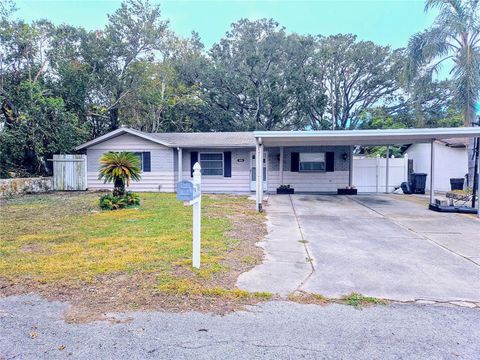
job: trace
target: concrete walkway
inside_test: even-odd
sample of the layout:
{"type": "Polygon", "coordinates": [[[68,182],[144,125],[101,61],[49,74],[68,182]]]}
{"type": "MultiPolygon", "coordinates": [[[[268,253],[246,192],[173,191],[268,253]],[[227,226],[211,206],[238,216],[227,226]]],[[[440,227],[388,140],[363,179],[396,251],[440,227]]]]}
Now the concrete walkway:
{"type": "Polygon", "coordinates": [[[422,205],[394,195],[362,195],[354,197],[311,195],[295,195],[290,196],[270,196],[267,207],[269,234],[261,245],[266,251],[266,262],[239,277],[238,286],[248,290],[277,292],[283,295],[299,290],[337,297],[353,292],[400,301],[413,301],[421,299],[452,302],[461,301],[480,302],[480,220],[465,215],[436,213],[428,210],[422,205]]]}

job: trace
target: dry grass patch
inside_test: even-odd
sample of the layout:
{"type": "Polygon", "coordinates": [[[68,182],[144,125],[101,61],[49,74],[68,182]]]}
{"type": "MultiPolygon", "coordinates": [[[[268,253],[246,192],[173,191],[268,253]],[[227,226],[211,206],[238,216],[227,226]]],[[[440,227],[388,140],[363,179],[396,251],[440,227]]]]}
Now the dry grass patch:
{"type": "Polygon", "coordinates": [[[354,292],[348,295],[345,295],[340,298],[329,298],[324,296],[320,294],[298,291],[288,295],[287,300],[303,304],[310,304],[325,305],[335,303],[353,306],[353,307],[360,308],[377,305],[387,305],[389,302],[386,300],[373,297],[365,296],[359,293],[354,292]]]}
{"type": "Polygon", "coordinates": [[[332,302],[331,301],[331,300],[327,298],[320,294],[301,292],[294,292],[296,293],[289,294],[287,298],[289,301],[296,302],[302,304],[309,304],[326,305],[332,302]]]}
{"type": "Polygon", "coordinates": [[[361,294],[353,292],[352,294],[346,295],[341,298],[341,302],[345,304],[359,308],[376,305],[387,305],[388,301],[386,300],[373,297],[365,296],[361,294]]]}
{"type": "Polygon", "coordinates": [[[248,270],[262,260],[262,251],[254,245],[266,234],[263,215],[255,212],[254,203],[243,196],[212,195],[204,197],[202,203],[202,269],[196,270],[191,269],[191,207],[185,207],[171,194],[147,193],[141,195],[142,207],[102,212],[98,207],[98,193],[58,193],[46,195],[33,195],[2,201],[0,245],[0,296],[36,291],[48,298],[68,301],[74,305],[71,320],[83,319],[105,312],[146,309],[185,310],[193,309],[224,312],[242,305],[269,298],[270,294],[251,294],[235,289],[235,281],[240,273],[248,270]]]}

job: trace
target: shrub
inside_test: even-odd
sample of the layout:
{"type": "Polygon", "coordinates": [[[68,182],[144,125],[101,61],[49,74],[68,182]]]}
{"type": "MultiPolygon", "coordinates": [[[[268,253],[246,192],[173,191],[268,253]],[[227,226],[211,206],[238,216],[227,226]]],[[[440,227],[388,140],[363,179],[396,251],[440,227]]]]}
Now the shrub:
{"type": "Polygon", "coordinates": [[[141,204],[140,203],[140,199],[139,195],[131,192],[127,192],[122,196],[115,196],[110,193],[105,195],[101,197],[99,201],[100,207],[104,210],[115,210],[137,205],[141,204]]]}

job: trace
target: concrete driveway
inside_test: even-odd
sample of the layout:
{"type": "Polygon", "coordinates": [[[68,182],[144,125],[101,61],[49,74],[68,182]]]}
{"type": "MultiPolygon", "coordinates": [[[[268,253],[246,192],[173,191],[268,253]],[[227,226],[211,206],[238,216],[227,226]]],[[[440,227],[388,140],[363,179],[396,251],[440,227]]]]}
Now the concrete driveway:
{"type": "Polygon", "coordinates": [[[261,245],[265,250],[265,262],[239,277],[238,286],[251,291],[269,291],[284,295],[299,290],[334,297],[356,292],[371,296],[401,301],[427,300],[453,302],[459,301],[480,302],[480,220],[467,215],[436,213],[428,210],[416,199],[406,200],[401,195],[361,195],[352,197],[320,195],[293,195],[289,196],[269,196],[267,209],[269,233],[261,245]]]}

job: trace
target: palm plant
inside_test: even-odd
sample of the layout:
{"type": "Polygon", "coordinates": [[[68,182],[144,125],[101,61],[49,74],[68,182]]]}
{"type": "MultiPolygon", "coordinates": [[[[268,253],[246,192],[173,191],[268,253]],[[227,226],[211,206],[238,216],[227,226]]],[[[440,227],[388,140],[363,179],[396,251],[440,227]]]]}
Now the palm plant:
{"type": "MultiPolygon", "coordinates": [[[[436,8],[440,11],[432,26],[424,31],[412,36],[407,47],[407,52],[409,59],[406,69],[407,78],[411,80],[416,77],[430,77],[437,72],[445,61],[454,62],[451,71],[456,101],[463,114],[464,126],[471,126],[475,119],[475,109],[480,93],[480,0],[426,0],[425,11],[436,8]]],[[[469,145],[469,180],[473,179],[473,144],[469,145]]]]}
{"type": "Polygon", "coordinates": [[[114,184],[113,196],[125,196],[125,186],[128,186],[132,180],[137,181],[141,179],[141,169],[139,159],[134,153],[128,152],[109,152],[102,155],[100,159],[99,179],[104,179],[104,183],[111,182],[114,184]]]}

